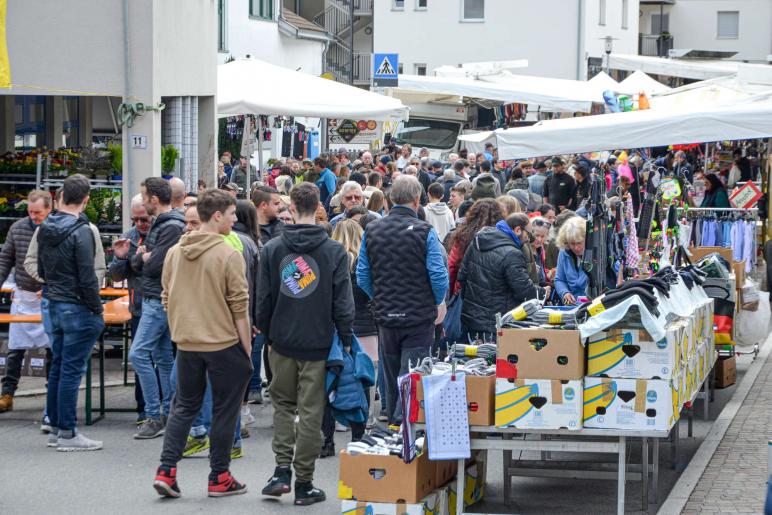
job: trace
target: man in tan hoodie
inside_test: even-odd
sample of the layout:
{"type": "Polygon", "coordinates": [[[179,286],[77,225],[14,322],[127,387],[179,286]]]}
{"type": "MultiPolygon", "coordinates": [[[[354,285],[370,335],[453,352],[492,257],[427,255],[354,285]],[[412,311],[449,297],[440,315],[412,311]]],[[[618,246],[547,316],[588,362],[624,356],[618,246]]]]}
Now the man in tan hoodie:
{"type": "Polygon", "coordinates": [[[207,190],[198,197],[197,207],[201,223],[200,229],[183,235],[178,244],[171,248],[165,258],[162,277],[162,301],[167,313],[172,338],[177,344],[177,388],[166,429],[161,460],[154,483],[155,490],[164,497],[180,497],[176,477],[176,466],[182,455],[190,427],[201,407],[208,377],[212,387],[213,419],[210,436],[211,451],[208,496],[217,497],[246,493],[246,486],[235,480],[229,471],[231,446],[242,399],[252,372],[250,323],[248,313],[249,298],[244,259],[238,251],[226,243],[222,236],[229,234],[236,219],[234,198],[220,190],[207,190]],[[200,297],[202,291],[208,293],[204,303],[200,297]]]}

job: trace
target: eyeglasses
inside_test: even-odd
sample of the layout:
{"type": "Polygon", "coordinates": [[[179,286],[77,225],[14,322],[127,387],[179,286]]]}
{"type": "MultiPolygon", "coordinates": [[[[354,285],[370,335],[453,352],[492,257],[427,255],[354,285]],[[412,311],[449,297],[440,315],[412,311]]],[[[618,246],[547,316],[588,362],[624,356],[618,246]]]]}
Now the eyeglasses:
{"type": "Polygon", "coordinates": [[[362,196],[358,196],[354,195],[356,196],[344,196],[343,199],[346,200],[350,201],[353,200],[362,200],[362,196]]]}
{"type": "Polygon", "coordinates": [[[544,227],[549,228],[551,227],[551,223],[547,221],[539,220],[532,220],[531,224],[537,227],[544,227]]]}

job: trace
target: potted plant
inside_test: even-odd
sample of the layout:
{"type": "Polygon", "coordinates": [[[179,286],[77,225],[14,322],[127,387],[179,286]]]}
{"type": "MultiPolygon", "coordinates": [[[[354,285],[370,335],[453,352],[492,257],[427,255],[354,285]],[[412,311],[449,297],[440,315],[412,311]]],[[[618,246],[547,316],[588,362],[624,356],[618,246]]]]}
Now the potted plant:
{"type": "Polygon", "coordinates": [[[161,158],[162,176],[167,179],[171,178],[179,155],[179,152],[175,146],[171,144],[167,144],[161,148],[161,158]]]}
{"type": "Polygon", "coordinates": [[[117,181],[122,180],[122,146],[119,144],[108,144],[108,150],[110,153],[110,160],[112,168],[113,174],[111,177],[112,180],[117,181]]]}

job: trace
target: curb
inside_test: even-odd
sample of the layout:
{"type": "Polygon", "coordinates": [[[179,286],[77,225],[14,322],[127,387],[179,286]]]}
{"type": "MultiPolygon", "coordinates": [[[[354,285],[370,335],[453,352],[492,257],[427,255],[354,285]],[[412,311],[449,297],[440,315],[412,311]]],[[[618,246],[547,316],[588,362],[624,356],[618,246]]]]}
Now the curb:
{"type": "Polygon", "coordinates": [[[663,515],[680,514],[698,483],[713,456],[762,369],[766,365],[772,346],[772,333],[764,343],[758,357],[751,365],[729,401],[721,412],[695,454],[661,506],[657,513],[663,515]]]}

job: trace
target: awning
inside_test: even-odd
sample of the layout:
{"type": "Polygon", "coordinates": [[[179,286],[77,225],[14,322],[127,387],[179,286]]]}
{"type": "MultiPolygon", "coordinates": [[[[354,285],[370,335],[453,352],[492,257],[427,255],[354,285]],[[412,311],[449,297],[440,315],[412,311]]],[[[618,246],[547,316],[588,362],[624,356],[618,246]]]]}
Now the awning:
{"type": "MultiPolygon", "coordinates": [[[[772,137],[772,101],[765,100],[726,106],[705,108],[698,110],[663,111],[653,110],[627,112],[542,121],[530,127],[497,130],[493,134],[500,159],[514,159],[619,149],[648,147],[703,142],[765,138],[772,137]]],[[[482,134],[474,137],[483,138],[482,134]]]]}
{"type": "Polygon", "coordinates": [[[770,65],[758,64],[747,64],[736,61],[717,60],[671,59],[665,58],[611,53],[609,57],[609,67],[613,69],[633,71],[639,70],[648,74],[663,75],[691,79],[702,80],[735,74],[740,67],[749,67],[761,70],[769,69],[770,65]]]}
{"type": "Polygon", "coordinates": [[[409,75],[399,75],[399,88],[389,88],[393,96],[409,102],[408,98],[428,98],[432,96],[445,97],[461,97],[473,99],[483,99],[506,103],[517,103],[538,106],[542,111],[555,112],[589,112],[592,102],[602,102],[602,97],[597,98],[592,89],[585,82],[518,75],[503,72],[499,74],[475,78],[455,77],[440,77],[409,75]]]}
{"type": "Polygon", "coordinates": [[[593,88],[593,90],[599,93],[602,99],[603,92],[608,90],[615,91],[619,91],[619,83],[603,71],[602,71],[587,81],[587,85],[593,88]]]}
{"type": "Polygon", "coordinates": [[[347,118],[381,120],[398,120],[407,118],[408,109],[400,100],[304,73],[277,66],[255,59],[239,59],[218,67],[217,113],[220,117],[243,114],[301,116],[319,118],[347,118]]]}

